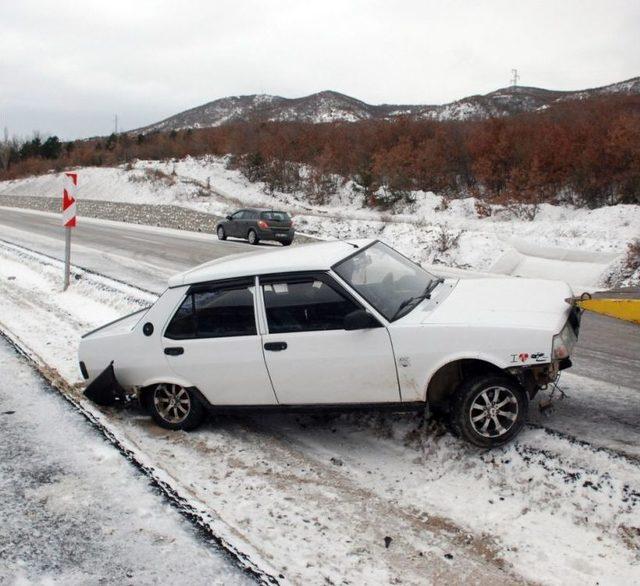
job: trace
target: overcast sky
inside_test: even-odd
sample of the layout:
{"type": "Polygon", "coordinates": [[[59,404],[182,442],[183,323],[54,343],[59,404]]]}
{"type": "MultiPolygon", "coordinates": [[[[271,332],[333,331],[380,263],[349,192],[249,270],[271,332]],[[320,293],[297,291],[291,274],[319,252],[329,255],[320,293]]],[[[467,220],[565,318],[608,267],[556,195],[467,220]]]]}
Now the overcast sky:
{"type": "Polygon", "coordinates": [[[404,1],[326,0],[317,1],[247,0],[96,1],[39,0],[0,0],[0,125],[23,137],[36,130],[68,139],[112,132],[115,112],[124,130],[138,127],[223,96],[258,93],[297,97],[330,88],[372,103],[443,103],[475,93],[485,93],[509,84],[511,68],[520,70],[521,84],[558,89],[579,89],[601,85],[640,75],[640,2],[636,0],[408,0],[404,1]]]}

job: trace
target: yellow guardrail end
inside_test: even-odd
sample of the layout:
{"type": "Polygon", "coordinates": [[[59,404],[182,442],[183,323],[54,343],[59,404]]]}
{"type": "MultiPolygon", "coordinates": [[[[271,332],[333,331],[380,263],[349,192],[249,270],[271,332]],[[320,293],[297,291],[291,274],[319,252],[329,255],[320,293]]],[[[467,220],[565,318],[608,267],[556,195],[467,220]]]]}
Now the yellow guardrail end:
{"type": "Polygon", "coordinates": [[[575,304],[582,309],[596,313],[631,322],[640,325],[640,299],[630,299],[584,298],[575,300],[575,304]]]}

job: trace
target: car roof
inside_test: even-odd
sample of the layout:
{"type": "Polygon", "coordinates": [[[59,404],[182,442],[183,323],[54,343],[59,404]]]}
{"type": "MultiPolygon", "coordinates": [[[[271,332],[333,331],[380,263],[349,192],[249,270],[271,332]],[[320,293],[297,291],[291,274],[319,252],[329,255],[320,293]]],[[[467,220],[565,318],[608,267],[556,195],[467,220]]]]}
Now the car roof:
{"type": "Polygon", "coordinates": [[[291,247],[270,249],[266,248],[255,251],[225,256],[208,262],[171,277],[168,282],[169,287],[173,287],[226,279],[267,274],[306,271],[327,271],[336,263],[375,241],[370,239],[360,239],[358,240],[321,242],[291,247]]]}
{"type": "Polygon", "coordinates": [[[233,213],[236,213],[242,211],[261,212],[259,213],[266,212],[272,212],[288,214],[288,212],[272,208],[242,208],[237,210],[233,213]]]}

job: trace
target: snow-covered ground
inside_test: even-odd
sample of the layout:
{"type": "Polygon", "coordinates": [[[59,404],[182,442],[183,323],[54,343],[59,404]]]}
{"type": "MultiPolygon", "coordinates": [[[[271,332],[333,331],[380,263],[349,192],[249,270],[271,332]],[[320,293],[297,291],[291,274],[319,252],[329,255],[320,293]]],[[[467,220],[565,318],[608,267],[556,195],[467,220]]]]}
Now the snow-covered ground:
{"type": "Polygon", "coordinates": [[[638,391],[570,375],[564,376],[570,396],[557,410],[564,414],[559,425],[550,426],[581,441],[534,426],[527,428],[515,444],[487,453],[472,449],[414,415],[323,417],[277,415],[216,418],[194,434],[170,433],[153,426],[143,414],[97,410],[76,391],[80,379],[76,363],[77,340],[83,332],[152,301],[153,295],[115,281],[78,270],[70,292],[59,293],[60,262],[0,242],[0,328],[11,333],[72,396],[97,417],[150,466],[156,468],[180,495],[197,503],[237,547],[251,552],[252,558],[273,567],[293,583],[420,583],[517,582],[523,579],[547,584],[640,583],[640,474],[637,421],[624,415],[640,411],[638,391]],[[570,407],[576,400],[584,416],[604,409],[598,398],[605,394],[614,400],[620,433],[609,440],[571,423],[570,407]],[[384,537],[392,539],[387,549],[384,537]]]}
{"type": "Polygon", "coordinates": [[[0,337],[0,519],[0,584],[140,584],[163,583],[216,584],[249,584],[253,582],[206,540],[158,494],[150,487],[147,479],[138,472],[56,393],[51,392],[31,366],[0,337]]]}
{"type": "MultiPolygon", "coordinates": [[[[124,202],[175,204],[220,215],[247,205],[284,208],[292,211],[298,231],[329,238],[380,237],[420,263],[441,263],[457,267],[531,276],[550,269],[552,276],[560,275],[577,288],[603,285],[608,277],[615,277],[628,242],[640,235],[640,206],[622,205],[592,210],[542,204],[533,222],[520,218],[520,212],[501,206],[490,206],[491,216],[479,217],[475,198],[466,198],[447,201],[434,193],[416,192],[411,194],[414,202],[384,213],[362,207],[362,196],[354,193],[352,184],[346,183],[323,205],[313,205],[299,194],[266,193],[263,184],[250,182],[238,171],[226,169],[226,158],[205,157],[168,161],[139,161],[132,165],[113,168],[80,168],[80,198],[124,202]]],[[[0,194],[58,197],[62,183],[60,174],[52,174],[16,180],[0,182],[0,194]]]]}

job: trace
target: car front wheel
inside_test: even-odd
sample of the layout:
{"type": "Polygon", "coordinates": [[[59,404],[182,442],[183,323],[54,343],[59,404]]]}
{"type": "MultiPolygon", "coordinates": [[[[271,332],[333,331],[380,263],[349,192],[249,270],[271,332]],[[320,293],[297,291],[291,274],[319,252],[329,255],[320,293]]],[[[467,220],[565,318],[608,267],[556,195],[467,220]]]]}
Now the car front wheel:
{"type": "Polygon", "coordinates": [[[254,245],[258,244],[259,240],[258,236],[254,230],[249,230],[247,238],[249,243],[252,245],[254,245]]]}
{"type": "Polygon", "coordinates": [[[525,390],[516,381],[504,376],[485,376],[465,380],[456,391],[451,400],[449,418],[450,427],[454,434],[479,447],[490,448],[501,446],[509,442],[521,431],[527,418],[528,400],[525,390]]]}
{"type": "Polygon", "coordinates": [[[227,237],[224,228],[221,226],[220,225],[217,229],[217,235],[219,240],[226,240],[227,237]]]}
{"type": "Polygon", "coordinates": [[[163,428],[175,430],[193,430],[204,420],[205,411],[201,403],[191,390],[175,384],[163,383],[156,385],[152,390],[148,403],[153,420],[163,428]]]}

